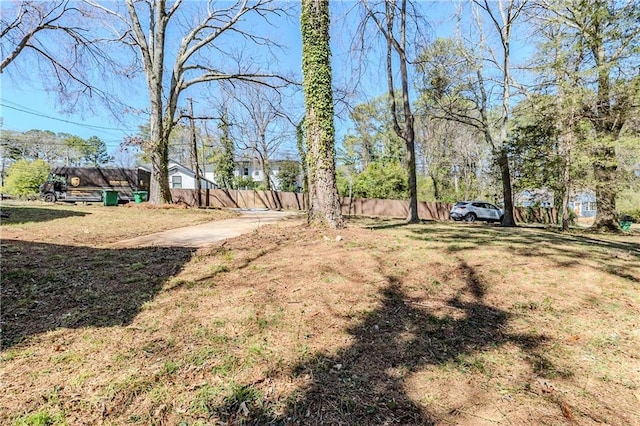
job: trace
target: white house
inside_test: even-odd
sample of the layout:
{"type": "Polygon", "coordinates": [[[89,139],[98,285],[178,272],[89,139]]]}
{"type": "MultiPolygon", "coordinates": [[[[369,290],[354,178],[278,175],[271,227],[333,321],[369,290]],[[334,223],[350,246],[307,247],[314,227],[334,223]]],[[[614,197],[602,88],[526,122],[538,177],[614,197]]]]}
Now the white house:
{"type": "MultiPolygon", "coordinates": [[[[258,160],[236,160],[233,173],[236,178],[242,177],[249,178],[259,185],[264,183],[265,179],[264,173],[258,160]]],[[[270,170],[269,179],[273,190],[280,190],[280,184],[278,176],[283,163],[284,163],[296,160],[269,160],[270,170]]],[[[215,182],[216,180],[214,173],[211,171],[205,171],[205,177],[209,180],[215,182]]],[[[301,187],[302,175],[297,178],[298,187],[301,187]]]]}
{"type": "MultiPolygon", "coordinates": [[[[174,161],[170,161],[168,171],[170,189],[196,189],[196,174],[190,169],[174,161]]],[[[202,176],[200,176],[200,185],[201,189],[214,189],[219,187],[213,181],[202,176]]]]}

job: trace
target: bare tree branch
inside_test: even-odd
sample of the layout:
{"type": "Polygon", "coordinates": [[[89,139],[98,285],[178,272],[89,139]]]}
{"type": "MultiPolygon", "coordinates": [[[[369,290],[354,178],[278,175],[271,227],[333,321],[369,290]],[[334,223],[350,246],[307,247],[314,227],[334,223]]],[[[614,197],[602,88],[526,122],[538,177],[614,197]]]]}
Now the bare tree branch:
{"type": "Polygon", "coordinates": [[[124,106],[116,97],[115,91],[107,87],[114,79],[97,77],[98,73],[108,73],[110,77],[125,75],[124,55],[113,55],[108,51],[111,40],[104,38],[101,23],[106,23],[104,10],[93,7],[90,3],[70,0],[57,0],[45,2],[23,0],[14,2],[15,8],[10,8],[3,4],[4,9],[0,18],[2,49],[2,57],[0,63],[0,72],[5,72],[17,85],[22,80],[37,79],[37,83],[47,90],[56,94],[63,110],[67,112],[76,109],[82,101],[84,107],[83,111],[91,111],[94,106],[101,105],[114,114],[115,119],[121,119],[124,106]],[[20,71],[20,67],[30,67],[28,74],[20,71]],[[35,75],[38,70],[41,74],[35,75]]]}
{"type": "MultiPolygon", "coordinates": [[[[276,89],[297,83],[291,79],[276,73],[264,72],[240,56],[235,70],[227,70],[220,58],[229,59],[234,56],[220,47],[218,41],[223,36],[239,36],[256,46],[273,47],[277,44],[257,33],[254,27],[247,29],[242,28],[249,15],[267,21],[268,17],[285,11],[286,5],[280,6],[273,0],[239,0],[232,2],[213,2],[201,3],[176,0],[169,6],[167,0],[126,0],[126,16],[115,10],[108,11],[113,16],[117,16],[124,26],[117,37],[127,43],[130,34],[132,44],[138,49],[146,79],[150,102],[150,138],[152,142],[152,184],[150,194],[150,202],[171,202],[171,196],[168,186],[168,138],[182,116],[178,107],[181,95],[188,89],[200,84],[230,82],[253,83],[276,89]],[[176,48],[170,51],[169,37],[178,42],[176,48]],[[168,29],[170,21],[174,23],[170,33],[168,29]]],[[[94,4],[95,0],[86,0],[94,4]]],[[[104,10],[104,6],[96,5],[104,10]]]]}
{"type": "Polygon", "coordinates": [[[69,7],[69,0],[53,3],[49,9],[46,4],[34,4],[24,1],[19,4],[19,10],[15,19],[9,23],[1,19],[2,29],[0,36],[5,45],[13,44],[13,47],[0,63],[0,74],[12,62],[16,59],[25,48],[33,45],[32,40],[40,33],[48,30],[61,32],[65,33],[81,45],[89,47],[92,43],[80,33],[81,29],[64,24],[55,24],[64,18],[74,14],[84,15],[83,11],[75,7],[69,7]],[[12,32],[19,33],[12,37],[12,32]]]}

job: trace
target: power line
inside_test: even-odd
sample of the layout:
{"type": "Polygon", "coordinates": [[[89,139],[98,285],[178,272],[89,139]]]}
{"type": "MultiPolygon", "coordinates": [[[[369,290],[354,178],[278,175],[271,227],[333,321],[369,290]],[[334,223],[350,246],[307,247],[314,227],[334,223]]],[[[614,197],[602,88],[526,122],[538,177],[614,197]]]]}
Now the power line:
{"type": "Polygon", "coordinates": [[[92,129],[105,130],[125,131],[132,132],[136,132],[140,129],[128,129],[109,127],[100,126],[92,125],[87,124],[59,118],[55,117],[33,110],[29,111],[26,107],[13,103],[16,105],[20,106],[21,108],[11,106],[2,102],[10,102],[3,99],[0,103],[0,106],[32,115],[66,123],[71,124],[77,125],[83,127],[92,129]]]}
{"type": "MultiPolygon", "coordinates": [[[[0,141],[0,146],[7,146],[9,142],[13,142],[18,143],[24,146],[33,146],[40,147],[38,146],[55,147],[70,147],[64,140],[60,140],[57,136],[55,140],[48,140],[44,141],[40,140],[23,139],[22,137],[17,138],[13,137],[9,138],[4,136],[0,141]]],[[[110,140],[105,140],[98,138],[108,147],[118,147],[122,141],[110,140]]],[[[87,140],[80,138],[84,141],[87,140]]]]}

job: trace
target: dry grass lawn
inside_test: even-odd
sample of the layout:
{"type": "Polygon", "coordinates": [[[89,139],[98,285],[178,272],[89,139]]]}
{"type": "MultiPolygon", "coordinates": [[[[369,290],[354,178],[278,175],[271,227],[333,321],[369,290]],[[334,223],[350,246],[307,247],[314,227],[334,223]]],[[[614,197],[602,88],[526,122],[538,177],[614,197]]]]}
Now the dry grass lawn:
{"type": "Polygon", "coordinates": [[[13,206],[11,219],[2,222],[2,351],[0,355],[0,424],[203,425],[392,425],[640,425],[640,233],[611,236],[575,231],[563,234],[543,227],[507,229],[485,224],[429,223],[405,226],[394,220],[350,219],[348,228],[339,232],[318,230],[290,223],[266,226],[250,234],[202,249],[160,248],[114,250],[107,243],[142,233],[221,217],[222,212],[91,206],[55,206],[13,206]]]}

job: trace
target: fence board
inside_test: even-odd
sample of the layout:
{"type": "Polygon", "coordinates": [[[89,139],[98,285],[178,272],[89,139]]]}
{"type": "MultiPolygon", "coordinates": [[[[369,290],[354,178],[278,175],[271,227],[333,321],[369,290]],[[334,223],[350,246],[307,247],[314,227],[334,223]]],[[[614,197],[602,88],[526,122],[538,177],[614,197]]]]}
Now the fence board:
{"type": "MultiPolygon", "coordinates": [[[[202,191],[203,206],[218,208],[261,208],[305,211],[307,207],[305,195],[300,193],[269,191],[211,189],[202,191]]],[[[341,197],[341,211],[345,215],[375,216],[405,218],[408,214],[408,201],[404,200],[363,199],[357,198],[341,197]]],[[[557,224],[557,208],[529,208],[517,207],[514,212],[516,222],[525,223],[557,224]]],[[[431,220],[444,221],[449,220],[449,214],[452,204],[436,202],[418,202],[418,216],[423,220],[431,220]]],[[[171,189],[174,202],[197,206],[197,195],[196,190],[186,189],[171,189]]]]}

